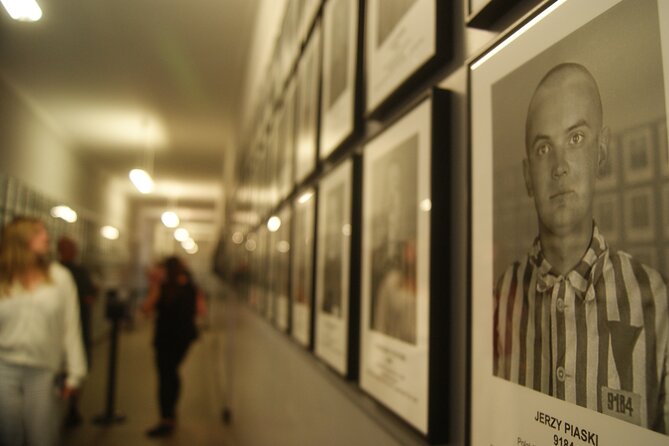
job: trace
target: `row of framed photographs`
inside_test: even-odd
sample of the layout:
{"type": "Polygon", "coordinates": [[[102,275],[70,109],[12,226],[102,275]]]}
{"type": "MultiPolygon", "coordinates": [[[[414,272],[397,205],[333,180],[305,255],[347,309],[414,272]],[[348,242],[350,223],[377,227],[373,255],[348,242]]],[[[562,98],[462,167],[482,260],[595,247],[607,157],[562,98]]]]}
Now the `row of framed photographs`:
{"type": "Polygon", "coordinates": [[[361,148],[361,154],[346,157],[320,178],[317,185],[304,188],[294,201],[283,206],[264,224],[246,236],[253,241],[249,261],[251,277],[247,298],[250,305],[344,377],[357,381],[361,388],[430,440],[444,441],[447,398],[442,378],[447,373],[446,324],[445,276],[438,271],[448,262],[449,244],[444,217],[447,207],[442,193],[444,176],[434,174],[433,167],[447,163],[447,132],[441,122],[449,122],[450,98],[448,91],[433,89],[430,94],[361,148]],[[440,231],[431,231],[438,220],[440,231]]]}
{"type": "MultiPolygon", "coordinates": [[[[664,68],[669,60],[669,5],[661,0],[548,0],[527,2],[536,8],[468,64],[470,188],[469,272],[469,444],[666,444],[669,415],[669,306],[666,287],[667,267],[648,247],[665,245],[659,230],[639,242],[633,230],[650,221],[643,209],[662,209],[665,197],[659,195],[667,164],[666,128],[669,86],[664,68]],[[622,208],[632,209],[617,238],[609,229],[622,208]],[[554,269],[555,249],[576,262],[554,269]],[[633,195],[643,185],[649,193],[633,195]],[[515,203],[511,214],[506,204],[515,203]]],[[[447,204],[451,186],[433,172],[449,170],[450,145],[431,132],[431,157],[412,179],[413,163],[402,158],[400,171],[383,161],[383,145],[400,160],[403,146],[412,144],[400,129],[439,122],[451,125],[447,114],[412,119],[420,105],[363,146],[360,184],[352,199],[360,198],[360,222],[351,224],[351,238],[360,233],[360,265],[349,268],[348,316],[357,307],[359,320],[348,325],[347,359],[358,347],[358,384],[431,441],[446,438],[448,353],[445,349],[448,296],[443,280],[463,281],[462,277],[449,277],[450,225],[453,210],[447,204]],[[409,284],[417,303],[387,326],[377,307],[382,295],[401,307],[409,284]],[[397,272],[376,250],[400,257],[404,262],[397,272]],[[430,178],[430,206],[418,192],[425,176],[430,178]],[[392,202],[402,203],[400,217],[383,207],[392,202]],[[383,278],[374,269],[386,263],[391,274],[383,278]],[[429,226],[421,226],[421,212],[429,213],[429,226]],[[415,228],[415,241],[401,238],[415,228]]],[[[297,190],[318,180],[318,207],[316,213],[316,269],[312,315],[314,353],[329,362],[318,350],[319,337],[331,343],[338,337],[321,334],[319,323],[338,310],[324,298],[324,290],[346,293],[326,280],[325,261],[317,256],[328,240],[320,240],[327,207],[326,187],[331,174],[325,170],[299,184],[297,190]]],[[[275,284],[258,281],[251,300],[263,303],[270,318],[291,332],[307,325],[307,312],[290,317],[298,297],[290,295],[296,285],[274,293],[275,284]]],[[[475,12],[504,2],[470,0],[468,12],[475,12]]],[[[262,257],[254,266],[259,275],[266,271],[262,257]]],[[[412,152],[421,160],[421,142],[412,152]]]]}
{"type": "Polygon", "coordinates": [[[249,197],[255,207],[267,210],[277,205],[337,151],[355,140],[362,127],[362,121],[389,111],[408,94],[421,91],[421,83],[449,58],[449,47],[451,3],[432,0],[408,0],[385,2],[378,0],[328,0],[318,7],[318,2],[307,3],[291,0],[288,4],[275,54],[288,54],[285,64],[275,57],[268,71],[274,78],[272,91],[260,94],[249,141],[251,155],[244,159],[246,176],[243,181],[253,193],[249,197]],[[278,50],[285,45],[289,47],[288,51],[278,50]]]}

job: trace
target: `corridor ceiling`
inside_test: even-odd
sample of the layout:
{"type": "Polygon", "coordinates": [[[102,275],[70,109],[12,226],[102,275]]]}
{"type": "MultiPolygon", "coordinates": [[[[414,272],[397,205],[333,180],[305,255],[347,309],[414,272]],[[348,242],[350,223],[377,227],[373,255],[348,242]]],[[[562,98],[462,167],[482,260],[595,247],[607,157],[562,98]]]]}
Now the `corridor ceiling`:
{"type": "MultiPolygon", "coordinates": [[[[240,122],[245,77],[258,0],[37,0],[43,11],[43,19],[34,23],[12,21],[4,9],[0,9],[0,76],[50,125],[63,136],[82,157],[126,183],[129,193],[133,193],[127,175],[130,168],[152,166],[157,192],[146,199],[155,203],[157,197],[166,196],[185,201],[212,200],[221,194],[224,153],[234,147],[240,122]]],[[[138,201],[146,198],[133,195],[138,201]]]]}

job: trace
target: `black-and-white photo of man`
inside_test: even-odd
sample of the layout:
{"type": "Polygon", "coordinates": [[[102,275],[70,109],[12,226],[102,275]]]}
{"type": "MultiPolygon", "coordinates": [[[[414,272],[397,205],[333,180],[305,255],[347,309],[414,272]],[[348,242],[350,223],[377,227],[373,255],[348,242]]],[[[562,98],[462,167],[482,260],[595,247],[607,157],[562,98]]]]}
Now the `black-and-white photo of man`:
{"type": "Polygon", "coordinates": [[[663,433],[669,428],[669,314],[666,283],[660,273],[626,252],[610,246],[593,216],[597,176],[607,160],[611,132],[606,123],[598,81],[584,65],[575,63],[563,63],[549,69],[536,86],[529,102],[524,125],[525,155],[522,168],[526,189],[535,206],[538,234],[526,255],[507,268],[497,282],[494,293],[494,375],[566,401],[663,433]]]}
{"type": "Polygon", "coordinates": [[[417,321],[416,280],[417,269],[416,259],[417,223],[417,166],[418,136],[414,135],[399,144],[386,154],[374,161],[373,192],[371,238],[372,242],[371,263],[371,293],[372,301],[371,326],[374,330],[411,344],[416,344],[417,321]]]}

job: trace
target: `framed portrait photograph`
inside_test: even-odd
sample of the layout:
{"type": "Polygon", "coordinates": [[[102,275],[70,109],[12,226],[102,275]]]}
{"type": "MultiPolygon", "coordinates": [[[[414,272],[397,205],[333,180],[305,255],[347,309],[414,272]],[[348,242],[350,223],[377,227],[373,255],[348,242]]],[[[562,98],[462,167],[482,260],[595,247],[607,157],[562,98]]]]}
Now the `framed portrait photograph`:
{"type": "Polygon", "coordinates": [[[267,226],[269,233],[268,255],[270,264],[268,273],[270,294],[269,301],[270,310],[268,315],[278,329],[284,332],[288,332],[290,325],[290,258],[291,242],[290,238],[291,232],[291,210],[290,206],[284,206],[279,212],[268,219],[267,226]]]}
{"type": "Polygon", "coordinates": [[[368,0],[366,6],[365,40],[366,86],[366,114],[372,115],[406,92],[409,83],[427,74],[441,62],[445,62],[450,43],[448,38],[450,25],[449,17],[451,2],[432,0],[368,0]]]}
{"type": "Polygon", "coordinates": [[[316,201],[315,190],[311,187],[300,192],[293,204],[293,213],[291,269],[292,278],[291,287],[292,316],[291,335],[302,345],[308,348],[311,344],[312,324],[314,258],[314,249],[316,201]]]}
{"type": "MultiPolygon", "coordinates": [[[[506,13],[524,0],[464,0],[465,4],[465,21],[468,27],[487,29],[493,25],[506,13]]],[[[539,3],[541,0],[536,0],[535,3],[539,3]]]]}
{"type": "Polygon", "coordinates": [[[295,82],[291,81],[288,85],[285,91],[283,104],[282,108],[278,111],[277,133],[278,155],[276,167],[278,171],[277,175],[278,179],[278,199],[281,200],[287,197],[292,191],[294,183],[293,174],[295,147],[295,82]]]}
{"type": "Polygon", "coordinates": [[[653,135],[651,125],[644,125],[623,132],[620,138],[623,170],[626,183],[632,184],[651,180],[655,173],[655,163],[654,156],[656,147],[653,142],[653,135]]]}
{"type": "Polygon", "coordinates": [[[367,392],[431,441],[438,441],[445,433],[445,392],[443,387],[446,347],[443,342],[429,342],[441,337],[447,328],[447,297],[443,281],[448,275],[448,216],[445,202],[448,190],[440,182],[444,177],[443,172],[447,167],[448,145],[444,130],[449,123],[448,92],[434,89],[429,96],[364,146],[363,159],[362,254],[360,340],[360,387],[367,392]],[[436,231],[433,222],[438,222],[436,231]]]}
{"type": "Polygon", "coordinates": [[[359,0],[329,0],[324,4],[322,21],[323,31],[323,45],[321,111],[319,157],[324,160],[354,132],[356,122],[356,115],[355,110],[359,28],[360,4],[359,0]]]}
{"type": "Polygon", "coordinates": [[[317,24],[306,46],[299,64],[297,74],[296,131],[296,147],[294,171],[295,175],[295,182],[299,184],[315,169],[318,155],[318,123],[321,63],[321,38],[320,25],[317,24]]]}
{"type": "Polygon", "coordinates": [[[663,395],[669,394],[669,314],[666,283],[667,267],[659,250],[664,245],[658,221],[662,189],[657,164],[659,145],[643,133],[624,141],[629,129],[640,129],[667,119],[668,75],[664,71],[669,55],[669,4],[661,0],[600,0],[584,2],[566,0],[544,3],[469,63],[471,179],[470,383],[471,444],[493,445],[516,444],[625,444],[666,445],[668,440],[669,408],[663,395]],[[617,140],[619,166],[605,179],[614,183],[604,189],[597,187],[611,144],[617,140]],[[629,186],[625,163],[639,174],[650,164],[654,168],[648,183],[629,186]],[[507,214],[511,200],[535,215],[529,220],[507,214]],[[516,239],[513,247],[505,243],[508,238],[516,239]]]}
{"type": "Polygon", "coordinates": [[[355,288],[355,280],[359,278],[359,264],[351,254],[354,250],[353,236],[354,222],[353,216],[354,166],[359,170],[359,159],[348,158],[322,178],[319,184],[319,198],[317,226],[315,335],[314,351],[317,356],[343,376],[352,377],[356,371],[358,347],[357,340],[358,302],[359,290],[355,288]]]}

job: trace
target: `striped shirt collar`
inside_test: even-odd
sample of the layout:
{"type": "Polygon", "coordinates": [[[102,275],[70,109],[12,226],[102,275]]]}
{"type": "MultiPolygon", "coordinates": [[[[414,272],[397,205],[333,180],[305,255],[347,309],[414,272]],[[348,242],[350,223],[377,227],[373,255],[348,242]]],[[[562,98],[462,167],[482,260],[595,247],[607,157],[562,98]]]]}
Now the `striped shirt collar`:
{"type": "Polygon", "coordinates": [[[548,261],[545,257],[541,248],[541,244],[538,235],[535,240],[531,249],[530,256],[530,261],[537,270],[537,292],[544,292],[549,291],[555,284],[566,280],[575,290],[576,295],[587,300],[594,297],[594,293],[586,293],[591,284],[595,283],[602,272],[604,268],[594,268],[595,264],[607,254],[609,249],[607,244],[604,238],[599,231],[597,226],[593,221],[593,232],[590,244],[577,266],[570,271],[564,276],[560,275],[548,261]]]}

